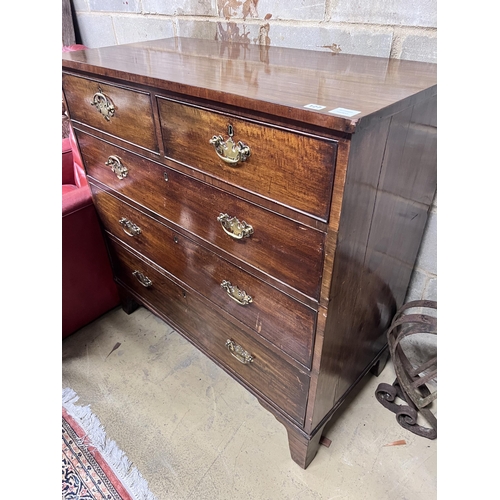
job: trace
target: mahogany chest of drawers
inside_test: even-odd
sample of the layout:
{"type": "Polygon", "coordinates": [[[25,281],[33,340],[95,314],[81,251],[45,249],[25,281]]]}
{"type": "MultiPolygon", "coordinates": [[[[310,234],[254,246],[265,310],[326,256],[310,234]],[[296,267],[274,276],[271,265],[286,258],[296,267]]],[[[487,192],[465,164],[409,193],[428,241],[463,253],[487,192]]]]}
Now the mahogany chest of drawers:
{"type": "Polygon", "coordinates": [[[383,365],[386,355],[385,330],[405,296],[436,187],[436,65],[426,63],[179,38],[64,53],[62,83],[64,96],[105,235],[124,310],[130,313],[140,304],[158,315],[243,385],[287,428],[292,459],[305,469],[316,453],[323,428],[363,376],[383,365]]]}

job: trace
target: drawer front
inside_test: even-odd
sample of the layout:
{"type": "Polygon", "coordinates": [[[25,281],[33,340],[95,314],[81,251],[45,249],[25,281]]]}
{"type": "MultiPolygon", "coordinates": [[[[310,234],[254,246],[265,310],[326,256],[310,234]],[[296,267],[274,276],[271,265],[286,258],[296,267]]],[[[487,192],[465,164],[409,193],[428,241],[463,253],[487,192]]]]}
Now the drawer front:
{"type": "Polygon", "coordinates": [[[221,114],[158,97],[162,134],[166,157],[206,172],[231,184],[312,215],[326,221],[328,217],[331,198],[337,146],[336,142],[247,121],[225,114],[221,114]],[[209,141],[215,136],[222,136],[224,143],[219,144],[223,159],[216,153],[217,140],[213,145],[209,141]],[[245,161],[245,151],[241,152],[236,144],[240,141],[250,148],[250,154],[245,161]],[[232,126],[234,149],[229,142],[228,126],[232,126]]]}
{"type": "Polygon", "coordinates": [[[72,119],[83,123],[109,134],[157,153],[158,147],[153,119],[151,104],[151,99],[149,94],[127,89],[117,86],[74,76],[63,74],[63,88],[70,115],[72,119]]]}
{"type": "Polygon", "coordinates": [[[304,422],[305,408],[309,383],[309,375],[300,371],[272,352],[262,344],[244,333],[222,317],[215,309],[207,306],[194,295],[186,291],[114,242],[109,242],[117,277],[125,284],[166,317],[204,351],[230,370],[239,378],[278,406],[300,424],[304,422]],[[253,357],[251,361],[235,346],[239,346],[253,357]],[[234,354],[225,346],[229,340],[234,354]],[[140,281],[133,272],[141,272],[140,281]]]}
{"type": "Polygon", "coordinates": [[[76,131],[86,169],[88,174],[125,196],[144,206],[242,260],[311,297],[317,299],[319,294],[325,234],[321,232],[264,209],[207,184],[194,179],[86,134],[76,131]],[[235,239],[227,234],[218,220],[219,214],[227,214],[251,225],[254,231],[249,237],[235,239]],[[119,156],[121,165],[127,169],[126,176],[118,177],[106,163],[111,156],[119,156]]]}
{"type": "Polygon", "coordinates": [[[219,306],[245,325],[306,366],[310,366],[316,312],[230,263],[208,250],[103,191],[93,187],[94,200],[105,228],[114,235],[219,306]]]}

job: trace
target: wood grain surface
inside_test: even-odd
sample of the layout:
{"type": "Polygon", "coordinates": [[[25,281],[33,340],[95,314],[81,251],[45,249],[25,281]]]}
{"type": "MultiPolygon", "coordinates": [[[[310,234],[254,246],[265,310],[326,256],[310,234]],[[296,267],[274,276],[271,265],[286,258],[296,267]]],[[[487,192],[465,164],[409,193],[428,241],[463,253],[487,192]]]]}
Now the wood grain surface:
{"type": "Polygon", "coordinates": [[[324,246],[324,233],[313,229],[264,209],[213,187],[155,163],[86,134],[76,131],[88,175],[100,181],[122,195],[135,201],[229,253],[297,289],[303,293],[317,300],[320,288],[322,259],[324,246]],[[225,234],[217,218],[222,212],[251,224],[255,231],[250,237],[236,240],[225,234]],[[127,177],[120,180],[105,164],[110,155],[118,155],[129,170],[127,177]],[[302,270],[297,274],[296,269],[302,270]]]}
{"type": "Polygon", "coordinates": [[[332,186],[335,167],[336,141],[329,140],[292,132],[260,123],[243,120],[233,115],[218,113],[201,108],[165,99],[158,100],[165,155],[174,160],[194,167],[231,184],[305,212],[326,221],[328,216],[332,192],[332,186]],[[219,158],[209,141],[214,135],[223,137],[226,142],[229,138],[228,129],[230,125],[234,134],[234,142],[240,141],[250,148],[251,153],[247,160],[234,165],[229,165],[219,158]]]}
{"type": "Polygon", "coordinates": [[[63,66],[69,69],[83,70],[117,79],[124,78],[128,81],[237,106],[346,132],[353,132],[363,118],[378,113],[386,114],[397,108],[408,105],[407,100],[436,86],[437,70],[436,64],[382,58],[275,47],[269,47],[267,63],[261,61],[259,46],[227,43],[210,40],[179,38],[171,38],[100,48],[63,54],[63,66]],[[329,112],[339,107],[360,112],[351,118],[329,112]],[[311,103],[325,107],[315,112],[303,107],[311,103]]]}
{"type": "Polygon", "coordinates": [[[151,102],[149,94],[94,80],[63,74],[63,83],[66,100],[73,120],[81,122],[103,131],[113,136],[120,137],[141,147],[158,153],[158,144],[156,138],[151,102]],[[114,107],[114,115],[108,120],[91,104],[96,93],[101,93],[110,99],[114,107]]]}
{"type": "Polygon", "coordinates": [[[305,405],[309,383],[309,378],[307,374],[298,370],[278,356],[260,342],[242,332],[220,315],[215,308],[208,306],[194,294],[177,285],[156,269],[126,249],[113,238],[109,241],[118,280],[165,316],[174,327],[183,333],[202,350],[230,369],[236,377],[241,378],[262,396],[277,405],[297,422],[302,423],[304,419],[305,405]],[[230,353],[225,344],[229,338],[255,358],[250,364],[242,363],[230,353]],[[133,271],[139,271],[152,281],[152,285],[146,289],[133,275],[133,271]]]}
{"type": "Polygon", "coordinates": [[[306,366],[310,366],[313,339],[316,315],[315,311],[265,283],[177,232],[162,224],[106,192],[92,186],[96,207],[106,230],[146,257],[154,261],[177,280],[187,284],[233,316],[235,324],[242,323],[306,366]],[[230,298],[221,285],[225,279],[252,297],[252,302],[246,305],[242,305],[230,298]],[[140,228],[141,232],[133,237],[125,233],[120,221],[123,217],[140,228]]]}

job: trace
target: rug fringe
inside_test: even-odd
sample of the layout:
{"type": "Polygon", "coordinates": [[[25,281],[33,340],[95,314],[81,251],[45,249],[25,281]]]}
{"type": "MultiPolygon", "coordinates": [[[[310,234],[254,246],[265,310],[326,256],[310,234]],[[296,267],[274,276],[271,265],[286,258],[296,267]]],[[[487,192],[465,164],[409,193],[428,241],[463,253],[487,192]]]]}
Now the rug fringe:
{"type": "Polygon", "coordinates": [[[115,442],[106,437],[104,428],[99,420],[92,412],[89,405],[85,406],[80,406],[74,405],[79,398],[75,392],[70,388],[66,388],[62,390],[62,403],[67,412],[76,420],[83,429],[88,437],[88,441],[97,449],[106,460],[108,464],[123,482],[124,485],[135,500],[158,500],[149,489],[148,483],[142,476],[136,467],[134,467],[125,454],[118,446],[115,442]]]}

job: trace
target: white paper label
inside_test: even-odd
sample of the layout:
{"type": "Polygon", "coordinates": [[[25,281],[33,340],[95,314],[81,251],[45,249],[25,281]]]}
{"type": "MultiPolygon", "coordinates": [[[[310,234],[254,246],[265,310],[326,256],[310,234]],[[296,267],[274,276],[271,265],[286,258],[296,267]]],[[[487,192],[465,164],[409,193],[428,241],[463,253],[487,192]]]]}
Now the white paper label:
{"type": "Polygon", "coordinates": [[[340,107],[329,111],[329,113],[336,114],[344,116],[351,117],[355,115],[360,113],[360,111],[352,110],[340,107]]]}
{"type": "Polygon", "coordinates": [[[324,106],[316,104],[307,104],[309,105],[305,105],[304,107],[309,109],[318,110],[324,109],[327,106],[324,106]]]}

